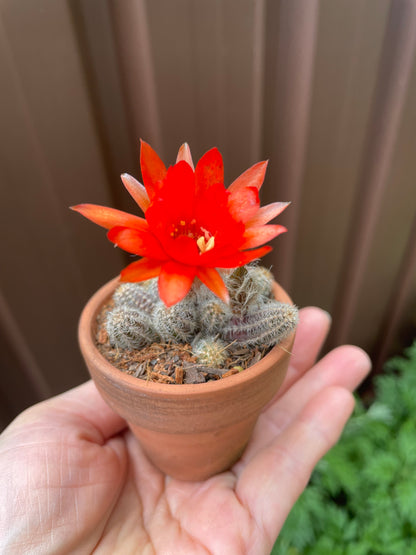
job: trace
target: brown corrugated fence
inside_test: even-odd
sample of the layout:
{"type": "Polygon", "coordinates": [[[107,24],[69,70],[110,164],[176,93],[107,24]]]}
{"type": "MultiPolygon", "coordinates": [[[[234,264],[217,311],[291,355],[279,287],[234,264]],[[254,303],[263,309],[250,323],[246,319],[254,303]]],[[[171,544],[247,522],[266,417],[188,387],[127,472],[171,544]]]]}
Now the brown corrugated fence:
{"type": "Polygon", "coordinates": [[[87,376],[75,342],[78,313],[91,293],[120,270],[127,258],[106,241],[103,231],[68,210],[69,206],[85,201],[135,210],[118,177],[124,171],[139,177],[138,138],[147,139],[167,162],[173,162],[180,143],[188,141],[196,159],[215,144],[223,152],[228,182],[260,158],[270,160],[262,201],[291,200],[293,204],[280,219],[290,232],[274,241],[274,250],[266,261],[300,307],[314,303],[333,313],[334,323],[330,346],[351,341],[368,350],[379,370],[385,358],[411,341],[416,329],[416,70],[415,66],[416,4],[415,0],[213,0],[209,2],[148,0],[40,0],[0,1],[1,117],[3,134],[0,163],[1,194],[0,349],[0,422],[2,426],[27,405],[86,380],[87,376]]]}

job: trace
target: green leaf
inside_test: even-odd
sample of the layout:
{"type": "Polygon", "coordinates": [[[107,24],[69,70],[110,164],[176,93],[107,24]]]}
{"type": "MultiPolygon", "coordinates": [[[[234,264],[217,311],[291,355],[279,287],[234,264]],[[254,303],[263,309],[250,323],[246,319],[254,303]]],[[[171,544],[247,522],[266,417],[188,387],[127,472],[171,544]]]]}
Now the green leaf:
{"type": "Polygon", "coordinates": [[[415,479],[416,457],[416,342],[405,353],[405,357],[395,357],[386,364],[386,373],[376,379],[376,399],[366,411],[359,399],[353,416],[348,423],[340,441],[316,467],[309,486],[299,499],[284,526],[273,553],[281,555],[410,555],[416,554],[416,494],[415,479]]]}

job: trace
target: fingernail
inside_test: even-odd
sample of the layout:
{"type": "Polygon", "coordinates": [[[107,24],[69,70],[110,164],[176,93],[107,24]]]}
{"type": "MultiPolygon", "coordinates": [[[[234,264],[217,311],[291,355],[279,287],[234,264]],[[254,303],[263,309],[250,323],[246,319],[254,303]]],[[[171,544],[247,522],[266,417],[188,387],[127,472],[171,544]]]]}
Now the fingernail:
{"type": "Polygon", "coordinates": [[[324,312],[327,316],[329,321],[332,322],[332,318],[331,314],[327,311],[323,309],[321,309],[323,313],[324,312]]]}

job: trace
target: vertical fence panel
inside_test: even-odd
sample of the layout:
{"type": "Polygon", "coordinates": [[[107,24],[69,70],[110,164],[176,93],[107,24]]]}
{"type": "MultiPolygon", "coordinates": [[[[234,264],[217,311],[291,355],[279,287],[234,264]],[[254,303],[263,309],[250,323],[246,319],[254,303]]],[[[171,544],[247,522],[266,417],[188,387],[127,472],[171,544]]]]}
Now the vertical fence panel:
{"type": "Polygon", "coordinates": [[[273,189],[269,188],[268,200],[275,194],[279,194],[281,201],[291,200],[292,205],[280,220],[290,229],[290,233],[282,238],[277,255],[269,257],[278,268],[279,279],[283,285],[290,288],[294,263],[301,202],[301,191],[306,143],[308,135],[309,111],[311,96],[319,4],[317,0],[282,0],[276,22],[272,22],[277,33],[277,58],[275,62],[273,111],[271,135],[271,141],[267,146],[268,154],[272,161],[269,171],[268,182],[276,184],[273,189]]]}
{"type": "Polygon", "coordinates": [[[363,151],[362,165],[357,189],[356,200],[353,212],[354,216],[350,223],[350,229],[335,306],[335,325],[331,341],[336,345],[346,341],[351,327],[365,270],[380,207],[387,182],[402,111],[412,68],[416,41],[416,2],[402,0],[392,3],[383,48],[380,68],[366,144],[363,151]]]}
{"type": "Polygon", "coordinates": [[[149,34],[148,16],[146,2],[142,0],[126,0],[123,4],[111,2],[112,14],[122,77],[131,129],[130,133],[132,143],[136,142],[141,137],[150,141],[163,153],[163,141],[155,78],[155,72],[151,47],[151,38],[149,34]]]}
{"type": "Polygon", "coordinates": [[[106,202],[106,175],[98,147],[70,15],[65,4],[45,0],[34,3],[2,2],[0,10],[0,59],[2,78],[0,113],[4,135],[0,159],[0,218],[2,255],[0,278],[0,291],[4,300],[0,328],[8,347],[0,352],[0,364],[5,375],[0,384],[1,396],[8,399],[11,415],[22,408],[22,400],[31,401],[79,383],[87,377],[76,343],[76,328],[80,309],[88,296],[98,285],[116,273],[117,257],[110,245],[105,245],[102,234],[68,210],[69,205],[84,201],[106,202]],[[11,373],[22,389],[7,390],[6,384],[11,382],[11,373]]]}
{"type": "Polygon", "coordinates": [[[371,106],[389,4],[378,0],[371,2],[344,0],[330,0],[320,4],[317,42],[308,140],[303,181],[292,293],[300,305],[317,304],[332,312],[345,241],[350,219],[355,217],[352,210],[355,184],[358,176],[358,164],[361,159],[369,112],[371,106]]]}
{"type": "MultiPolygon", "coordinates": [[[[406,303],[409,302],[416,278],[416,214],[409,234],[407,243],[397,275],[393,282],[389,301],[387,304],[379,335],[378,350],[374,359],[375,372],[381,372],[384,360],[385,360],[394,339],[398,335],[400,324],[405,312],[406,303]]],[[[414,298],[416,301],[416,294],[414,298]]]]}

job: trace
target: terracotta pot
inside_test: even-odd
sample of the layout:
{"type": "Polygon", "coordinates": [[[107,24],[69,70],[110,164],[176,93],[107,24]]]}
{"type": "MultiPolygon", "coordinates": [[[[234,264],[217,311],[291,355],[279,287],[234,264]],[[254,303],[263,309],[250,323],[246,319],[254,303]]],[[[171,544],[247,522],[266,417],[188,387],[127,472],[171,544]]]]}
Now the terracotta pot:
{"type": "MultiPolygon", "coordinates": [[[[112,409],[125,419],[151,461],[162,471],[175,478],[194,481],[202,480],[227,469],[238,460],[248,441],[261,410],[272,398],[279,388],[286,374],[295,333],[291,334],[282,344],[274,347],[262,360],[240,373],[223,379],[202,384],[162,384],[147,382],[126,374],[116,368],[101,355],[95,345],[96,317],[101,307],[111,296],[118,283],[117,277],[99,289],[87,303],[82,313],[79,326],[79,344],[90,374],[102,396],[112,409]]],[[[291,299],[279,285],[274,284],[275,297],[282,302],[291,303],[291,299]]]]}

